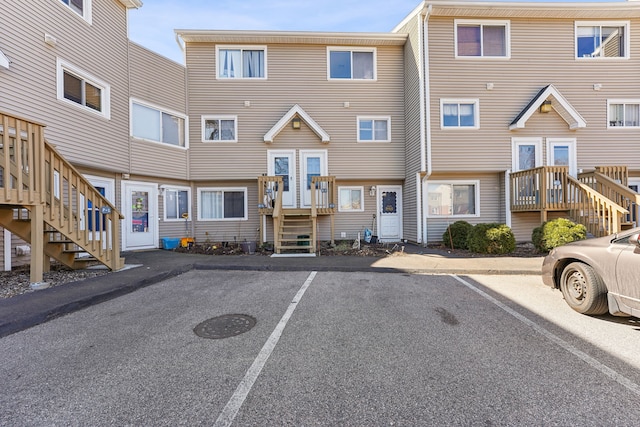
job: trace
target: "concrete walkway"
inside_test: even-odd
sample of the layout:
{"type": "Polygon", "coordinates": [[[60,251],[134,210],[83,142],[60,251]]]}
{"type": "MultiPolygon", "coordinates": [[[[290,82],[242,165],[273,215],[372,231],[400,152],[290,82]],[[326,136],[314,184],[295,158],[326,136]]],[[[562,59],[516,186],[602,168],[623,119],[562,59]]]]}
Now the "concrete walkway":
{"type": "Polygon", "coordinates": [[[526,258],[516,257],[462,257],[407,244],[404,254],[393,254],[384,258],[348,256],[323,256],[296,258],[255,255],[238,255],[220,256],[184,254],[171,251],[155,250],[123,253],[127,267],[122,271],[0,300],[0,338],[60,316],[128,293],[145,286],[151,285],[193,269],[212,270],[306,271],[380,272],[385,273],[396,272],[438,274],[508,274],[517,275],[530,274],[535,275],[540,274],[543,257],[526,258]]]}

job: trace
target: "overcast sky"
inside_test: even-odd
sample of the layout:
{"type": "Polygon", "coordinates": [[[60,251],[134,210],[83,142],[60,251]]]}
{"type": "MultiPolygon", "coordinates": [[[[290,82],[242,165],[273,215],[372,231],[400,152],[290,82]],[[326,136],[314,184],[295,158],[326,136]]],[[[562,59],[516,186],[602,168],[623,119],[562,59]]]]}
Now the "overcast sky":
{"type": "Polygon", "coordinates": [[[179,0],[143,0],[143,8],[131,10],[129,16],[129,35],[131,40],[180,63],[184,62],[182,54],[175,40],[174,29],[242,30],[305,31],[371,32],[388,32],[392,29],[420,4],[420,0],[179,0]]]}

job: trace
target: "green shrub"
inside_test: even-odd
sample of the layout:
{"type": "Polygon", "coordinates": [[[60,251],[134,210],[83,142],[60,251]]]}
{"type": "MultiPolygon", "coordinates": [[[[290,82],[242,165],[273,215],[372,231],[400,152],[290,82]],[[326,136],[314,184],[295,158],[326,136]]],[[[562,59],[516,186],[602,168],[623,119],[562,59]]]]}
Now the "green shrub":
{"type": "Polygon", "coordinates": [[[506,224],[490,223],[482,223],[474,226],[468,236],[468,249],[476,253],[497,254],[506,254],[515,251],[515,237],[511,229],[506,224]]]}
{"type": "Polygon", "coordinates": [[[442,235],[442,239],[444,246],[457,249],[468,249],[467,240],[470,232],[473,226],[467,222],[462,220],[459,220],[448,226],[446,230],[442,235]]]}
{"type": "Polygon", "coordinates": [[[554,220],[544,222],[541,226],[534,228],[532,235],[532,241],[534,245],[539,252],[548,252],[554,248],[574,241],[586,239],[586,227],[581,224],[577,224],[566,218],[559,218],[554,220]]]}

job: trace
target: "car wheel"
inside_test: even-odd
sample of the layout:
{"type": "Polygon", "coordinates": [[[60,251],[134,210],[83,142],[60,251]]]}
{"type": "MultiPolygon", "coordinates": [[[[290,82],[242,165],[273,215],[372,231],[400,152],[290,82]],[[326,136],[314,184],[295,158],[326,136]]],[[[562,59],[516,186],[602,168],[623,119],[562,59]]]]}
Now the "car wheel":
{"type": "Polygon", "coordinates": [[[573,262],[565,267],[561,275],[560,286],[562,292],[565,300],[571,308],[580,313],[588,315],[600,315],[608,312],[607,295],[607,290],[605,285],[599,275],[589,265],[579,262],[573,262]]]}

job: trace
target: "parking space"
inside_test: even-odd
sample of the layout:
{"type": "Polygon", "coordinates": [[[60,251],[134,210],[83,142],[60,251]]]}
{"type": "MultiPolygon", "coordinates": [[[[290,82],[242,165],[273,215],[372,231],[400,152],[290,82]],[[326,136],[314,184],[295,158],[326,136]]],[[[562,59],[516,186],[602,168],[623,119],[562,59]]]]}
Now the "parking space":
{"type": "MultiPolygon", "coordinates": [[[[528,281],[512,276],[510,284],[482,278],[458,278],[454,276],[373,273],[211,271],[193,271],[133,293],[0,339],[0,425],[111,425],[134,424],[157,425],[213,425],[288,425],[563,424],[604,425],[615,419],[618,425],[633,425],[640,415],[637,407],[639,375],[637,368],[567,329],[508,294],[528,281]],[[199,337],[192,331],[201,321],[225,314],[246,314],[258,321],[247,333],[216,341],[199,337]]],[[[625,329],[629,340],[638,333],[627,325],[608,322],[614,328],[625,329]]]]}

